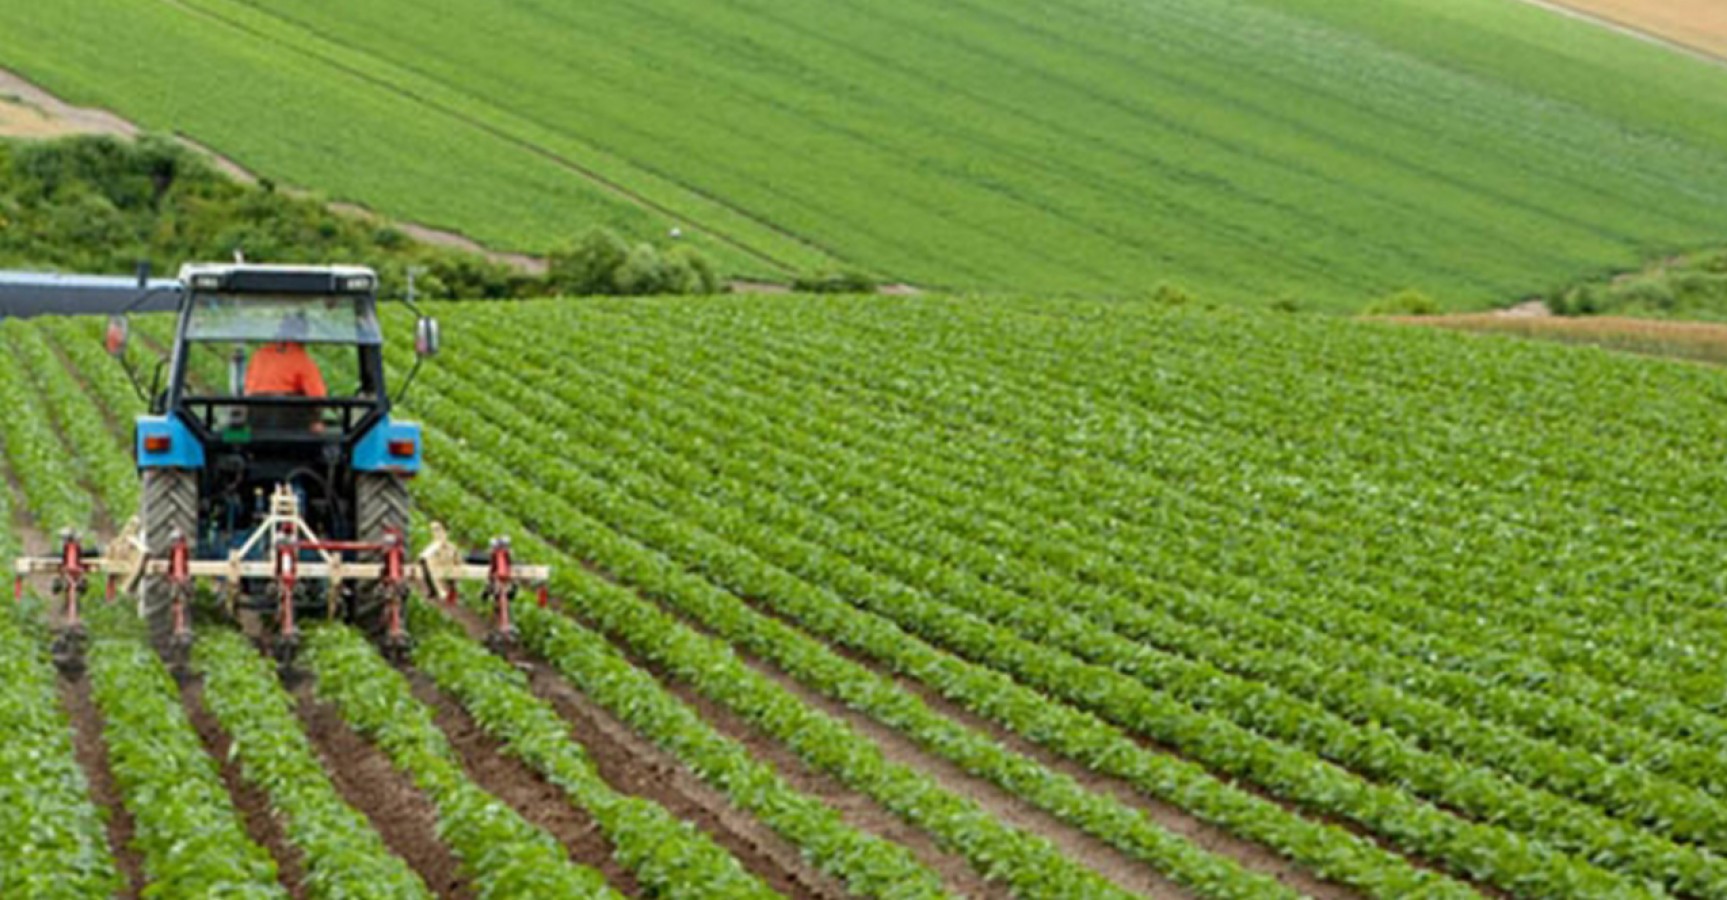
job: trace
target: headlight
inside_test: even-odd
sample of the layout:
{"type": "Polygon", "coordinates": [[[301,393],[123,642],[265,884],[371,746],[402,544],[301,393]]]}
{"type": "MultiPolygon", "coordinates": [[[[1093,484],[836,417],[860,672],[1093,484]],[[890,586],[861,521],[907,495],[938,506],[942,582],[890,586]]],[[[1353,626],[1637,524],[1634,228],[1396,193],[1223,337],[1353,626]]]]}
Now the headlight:
{"type": "Polygon", "coordinates": [[[342,279],[341,289],[348,292],[370,292],[374,286],[374,279],[370,276],[361,276],[349,276],[342,279]]]}

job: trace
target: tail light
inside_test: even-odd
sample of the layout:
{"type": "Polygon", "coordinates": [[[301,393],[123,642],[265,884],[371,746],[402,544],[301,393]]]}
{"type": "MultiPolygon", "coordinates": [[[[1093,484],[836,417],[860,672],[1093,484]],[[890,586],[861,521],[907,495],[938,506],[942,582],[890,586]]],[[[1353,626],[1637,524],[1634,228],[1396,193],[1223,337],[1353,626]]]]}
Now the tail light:
{"type": "Polygon", "coordinates": [[[416,451],[416,442],[411,439],[399,439],[388,441],[388,452],[392,457],[401,458],[410,458],[414,456],[416,451]]]}
{"type": "Polygon", "coordinates": [[[143,442],[144,450],[149,453],[166,453],[172,449],[172,438],[168,435],[149,435],[144,437],[143,442]]]}

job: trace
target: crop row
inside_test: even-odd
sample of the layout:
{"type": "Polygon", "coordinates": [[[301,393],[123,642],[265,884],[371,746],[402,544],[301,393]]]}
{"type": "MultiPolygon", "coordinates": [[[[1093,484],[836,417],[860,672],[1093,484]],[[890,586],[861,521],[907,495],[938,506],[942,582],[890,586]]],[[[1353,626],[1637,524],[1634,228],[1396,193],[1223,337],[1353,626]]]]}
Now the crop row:
{"type": "Polygon", "coordinates": [[[389,900],[430,897],[425,885],[405,863],[389,851],[368,820],[342,800],[294,712],[294,700],[279,686],[275,667],[244,638],[228,630],[212,629],[201,632],[194,647],[194,666],[204,677],[203,701],[232,740],[232,757],[238,760],[242,776],[265,793],[283,825],[287,839],[304,854],[306,894],[313,897],[389,900]]]}
{"type": "Polygon", "coordinates": [[[344,626],[332,625],[313,629],[308,635],[304,661],[317,678],[317,697],[333,704],[350,724],[373,740],[434,804],[437,812],[439,834],[461,861],[480,897],[617,897],[598,872],[571,862],[558,842],[497,799],[485,793],[468,779],[447,740],[433,721],[431,711],[414,698],[408,684],[360,634],[344,626]]]}
{"type": "MultiPolygon", "coordinates": [[[[890,626],[882,627],[845,606],[817,601],[802,610],[827,622],[819,631],[837,642],[879,653],[890,646],[899,649],[885,658],[970,708],[1103,771],[1124,777],[1147,791],[1287,853],[1326,875],[1395,897],[1419,885],[1433,890],[1435,880],[1339,831],[1312,823],[1248,794],[1215,782],[1200,769],[1138,748],[1131,739],[1093,719],[1058,706],[996,674],[942,655],[890,626]]],[[[671,566],[602,527],[560,498],[512,484],[499,462],[487,462],[431,434],[428,442],[438,450],[445,475],[476,487],[488,502],[520,511],[526,521],[572,551],[602,562],[622,579],[688,613],[719,634],[799,672],[815,689],[857,703],[878,680],[851,665],[836,667],[825,649],[748,608],[733,596],[671,566]],[[827,678],[811,678],[804,668],[820,661],[830,668],[827,678]],[[800,657],[811,661],[800,665],[784,662],[800,657]]],[[[634,594],[584,579],[575,602],[591,617],[600,606],[620,617],[643,604],[634,594]]],[[[486,427],[476,423],[462,429],[467,445],[483,444],[490,460],[511,459],[511,452],[486,443],[486,427]]],[[[916,704],[880,691],[878,702],[916,711],[916,704]]],[[[925,709],[915,716],[928,728],[939,727],[925,709]]],[[[437,504],[438,513],[455,520],[454,505],[437,504]]],[[[436,415],[447,421],[458,412],[440,407],[436,415]]],[[[416,402],[429,404],[429,391],[416,402]]]]}
{"type": "MultiPolygon", "coordinates": [[[[776,447],[798,445],[795,435],[766,441],[742,454],[716,454],[719,437],[697,442],[704,429],[694,416],[665,431],[654,431],[642,411],[664,407],[661,397],[636,396],[625,416],[609,398],[623,395],[614,390],[579,389],[584,397],[582,425],[600,419],[629,422],[636,434],[607,435],[584,429],[580,439],[598,442],[593,451],[572,457],[602,461],[627,457],[674,480],[674,492],[686,496],[728,493],[715,499],[768,525],[808,536],[1016,630],[1024,637],[1056,642],[1077,655],[1167,688],[1196,707],[1218,709],[1247,727],[1297,742],[1356,769],[1412,788],[1450,805],[1586,852],[1610,852],[1624,858],[1623,867],[1694,889],[1722,883],[1717,862],[1693,849],[1668,843],[1564,798],[1530,791],[1405,743],[1377,728],[1340,720],[1323,709],[1306,707],[1258,683],[1233,678],[1215,668],[1137,647],[1107,629],[1107,623],[1133,625],[1146,639],[1167,641],[1183,627],[1161,614],[1120,602],[1107,593],[1044,582],[1045,590],[1013,596],[949,564],[983,555],[959,539],[944,542],[926,526],[905,540],[940,556],[913,553],[880,538],[941,516],[941,509],[902,507],[893,515],[862,515],[874,498],[867,483],[848,484],[843,469],[803,472],[776,447]],[[807,507],[771,502],[775,492],[817,483],[831,490],[806,490],[807,507]],[[669,459],[653,447],[676,447],[700,456],[697,467],[669,459]],[[1096,613],[1097,625],[1041,599],[1060,596],[1068,606],[1096,613]],[[828,513],[858,522],[850,531],[809,513],[826,506],[828,513]],[[835,485],[858,491],[841,503],[831,501],[835,485]],[[722,480],[720,473],[751,481],[722,480]]],[[[1354,720],[1414,722],[1423,737],[1465,759],[1485,757],[1532,781],[1581,799],[1602,798],[1656,829],[1699,840],[1710,840],[1716,808],[1713,798],[1652,781],[1635,770],[1603,771],[1592,756],[1564,747],[1519,745],[1516,734],[1482,734],[1478,724],[1443,707],[1409,709],[1376,684],[1344,684],[1312,663],[1281,652],[1241,649],[1229,668],[1241,667],[1272,675],[1278,684],[1325,685],[1327,702],[1354,720]]],[[[1232,647],[1216,641],[1198,643],[1215,658],[1228,660],[1232,647]]],[[[526,398],[502,383],[488,386],[502,398],[520,402],[526,398]]],[[[632,473],[604,470],[610,484],[629,485],[632,473]]],[[[765,435],[771,432],[770,420],[749,423],[765,435]]]]}
{"type": "MultiPolygon", "coordinates": [[[[1113,722],[1138,731],[1328,813],[1354,818],[1421,853],[1450,861],[1458,870],[1509,887],[1542,881],[1560,890],[1635,890],[1603,871],[1529,843],[1498,829],[1462,821],[1413,802],[1395,789],[1381,788],[1324,765],[1302,750],[1269,741],[1224,720],[1191,711],[1172,697],[1114,671],[1091,666],[955,609],[762,524],[760,510],[725,508],[701,498],[657,496],[654,501],[694,517],[680,521],[653,506],[617,498],[601,499],[590,494],[583,504],[600,511],[613,527],[671,551],[675,559],[693,568],[717,573],[736,591],[776,606],[790,594],[819,595],[830,584],[835,596],[858,598],[860,605],[972,660],[998,666],[1032,686],[1097,712],[1113,722]],[[698,530],[703,521],[728,541],[717,541],[698,530]],[[752,548],[768,566],[740,547],[752,548]]],[[[579,489],[557,460],[540,464],[538,480],[564,497],[579,489]]],[[[595,556],[633,582],[637,573],[606,555],[595,556]]],[[[612,483],[628,477],[616,460],[605,460],[612,483]]],[[[573,417],[555,419],[560,428],[574,429],[578,424],[573,417]]],[[[477,427],[462,429],[469,443],[480,440],[477,427]]],[[[544,521],[539,527],[558,529],[561,525],[544,521]]]]}
{"type": "Polygon", "coordinates": [[[151,895],[168,897],[285,897],[272,857],[249,838],[214,763],[186,716],[176,684],[158,657],[134,633],[96,639],[88,652],[92,694],[103,718],[103,734],[113,775],[135,824],[133,844],[140,852],[151,895]]]}
{"type": "MultiPolygon", "coordinates": [[[[0,417],[0,436],[4,436],[5,452],[12,472],[21,485],[31,514],[42,530],[51,533],[67,527],[86,529],[92,522],[94,508],[90,496],[79,488],[79,479],[60,438],[53,430],[52,419],[22,366],[0,365],[0,403],[4,404],[7,414],[0,417]]],[[[12,319],[0,331],[0,346],[9,346],[27,325],[12,319]]]]}
{"type": "MultiPolygon", "coordinates": [[[[103,820],[90,798],[86,779],[75,758],[70,726],[58,700],[58,675],[43,650],[43,640],[22,618],[40,612],[33,603],[0,610],[0,896],[71,900],[113,895],[122,885],[107,844],[103,820]]],[[[10,556],[8,536],[0,535],[0,550],[10,556]]],[[[0,497],[0,513],[5,513],[5,500],[0,497]]]]}
{"type": "Polygon", "coordinates": [[[107,417],[88,393],[60,361],[40,327],[27,327],[21,324],[12,327],[6,336],[12,359],[20,365],[38,390],[43,408],[71,451],[74,470],[82,474],[84,484],[93,490],[114,521],[124,521],[137,509],[139,486],[135,467],[107,425],[107,417]]]}
{"type": "Polygon", "coordinates": [[[415,666],[469,711],[480,726],[501,741],[506,748],[567,793],[573,803],[590,813],[616,849],[617,859],[636,873],[652,896],[690,900],[713,897],[766,898],[779,896],[739,866],[738,861],[690,823],[679,821],[655,803],[615,792],[601,777],[578,743],[570,737],[570,726],[551,705],[534,696],[523,673],[474,642],[458,635],[440,615],[416,603],[412,622],[418,639],[412,653],[415,666]]]}

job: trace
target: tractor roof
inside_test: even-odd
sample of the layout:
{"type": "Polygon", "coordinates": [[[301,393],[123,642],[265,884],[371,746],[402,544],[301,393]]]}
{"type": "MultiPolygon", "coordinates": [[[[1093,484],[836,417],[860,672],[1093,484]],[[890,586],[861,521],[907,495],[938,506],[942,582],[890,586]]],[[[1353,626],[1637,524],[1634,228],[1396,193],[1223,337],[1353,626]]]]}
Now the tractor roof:
{"type": "Polygon", "coordinates": [[[329,266],[273,265],[242,263],[186,264],[180,268],[179,281],[195,291],[219,291],[232,293],[311,294],[354,293],[370,293],[376,289],[378,281],[375,271],[369,267],[348,265],[329,266]]]}

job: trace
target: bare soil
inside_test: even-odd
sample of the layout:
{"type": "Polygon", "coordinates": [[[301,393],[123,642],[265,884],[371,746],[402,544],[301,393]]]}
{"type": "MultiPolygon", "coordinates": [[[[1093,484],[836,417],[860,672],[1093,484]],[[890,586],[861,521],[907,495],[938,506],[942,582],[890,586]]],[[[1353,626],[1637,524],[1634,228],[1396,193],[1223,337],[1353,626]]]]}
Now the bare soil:
{"type": "Polygon", "coordinates": [[[563,791],[506,751],[502,743],[488,735],[461,706],[437,689],[427,676],[415,671],[409,674],[415,696],[434,710],[436,722],[460,758],[466,774],[477,785],[506,804],[531,823],[552,835],[568,852],[573,861],[600,871],[614,888],[627,896],[643,895],[634,874],[614,860],[614,848],[589,814],[572,803],[563,791]]]}
{"type": "Polygon", "coordinates": [[[438,897],[468,900],[476,895],[452,851],[437,836],[435,811],[429,800],[381,752],[351,729],[334,708],[314,700],[309,683],[297,686],[298,713],[327,772],[345,801],[366,816],[391,851],[405,860],[438,897]]]}
{"type": "Polygon", "coordinates": [[[278,880],[295,900],[308,897],[303,853],[287,840],[282,821],[278,820],[265,793],[243,778],[238,761],[230,756],[231,739],[202,702],[203,684],[201,676],[181,679],[181,696],[183,708],[198,734],[206,750],[219,765],[222,779],[242,817],[248,836],[256,843],[266,849],[277,862],[278,880]]]}
{"type": "Polygon", "coordinates": [[[84,108],[69,104],[9,71],[0,68],[0,137],[45,139],[81,134],[111,134],[130,138],[138,135],[141,131],[127,120],[104,110],[84,108]]]}
{"type": "MultiPolygon", "coordinates": [[[[514,664],[525,673],[536,696],[552,705],[571,726],[571,738],[581,743],[601,775],[615,790],[654,801],[678,818],[702,829],[769,887],[793,900],[838,900],[848,895],[840,882],[814,868],[795,847],[749,813],[735,807],[723,793],[705,784],[674,757],[634,731],[547,666],[526,660],[519,652],[514,664]]],[[[459,608],[449,612],[473,638],[483,637],[485,626],[477,617],[459,608]]]]}
{"type": "Polygon", "coordinates": [[[1388,317],[1376,320],[1398,324],[1445,328],[1480,333],[1505,334],[1521,337],[1599,346],[1609,349],[1716,364],[1727,364],[1727,324],[1641,319],[1611,316],[1581,317],[1519,317],[1500,314],[1465,314],[1421,317],[1388,317]]]}
{"type": "Polygon", "coordinates": [[[1569,11],[1577,16],[1637,37],[1674,45],[1719,62],[1727,62],[1727,5],[1717,0],[1531,0],[1538,5],[1569,11]]]}
{"type": "Polygon", "coordinates": [[[131,813],[124,807],[120,792],[110,768],[107,748],[102,736],[102,718],[90,696],[88,680],[81,679],[60,681],[60,699],[71,720],[75,756],[86,777],[92,800],[104,814],[109,848],[127,885],[121,896],[130,900],[139,897],[145,884],[141,855],[132,846],[135,824],[131,813]]]}

